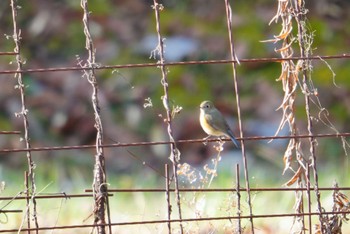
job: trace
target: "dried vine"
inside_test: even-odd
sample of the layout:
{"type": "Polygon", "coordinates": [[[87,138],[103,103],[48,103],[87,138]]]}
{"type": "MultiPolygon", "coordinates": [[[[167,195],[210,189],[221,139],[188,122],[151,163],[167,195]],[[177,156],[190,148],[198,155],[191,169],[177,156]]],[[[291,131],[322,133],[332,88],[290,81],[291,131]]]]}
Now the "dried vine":
{"type": "Polygon", "coordinates": [[[172,120],[173,116],[169,104],[169,97],[168,90],[169,86],[168,84],[166,66],[164,65],[165,61],[164,54],[164,48],[163,39],[161,35],[160,28],[160,16],[159,12],[163,9],[163,5],[159,4],[156,0],[154,0],[154,5],[152,6],[155,12],[156,24],[156,29],[158,37],[158,45],[156,50],[159,56],[159,66],[161,70],[162,76],[161,83],[163,87],[164,93],[162,97],[163,105],[166,112],[166,116],[165,121],[167,125],[167,130],[169,138],[170,143],[170,159],[172,163],[173,172],[174,176],[175,190],[175,195],[176,201],[180,222],[180,233],[183,233],[182,217],[181,204],[181,199],[179,191],[178,174],[177,172],[180,159],[180,152],[177,147],[172,131],[172,120]]]}
{"type": "MultiPolygon", "coordinates": [[[[304,154],[302,150],[302,142],[297,138],[291,138],[288,145],[283,158],[285,166],[283,172],[284,174],[287,170],[291,170],[295,173],[290,180],[284,185],[290,186],[294,184],[298,187],[309,186],[308,176],[309,164],[312,169],[314,184],[314,190],[316,195],[317,209],[319,213],[320,229],[321,233],[330,232],[332,229],[323,214],[322,216],[323,209],[321,203],[320,193],[318,187],[318,176],[316,156],[316,139],[314,138],[313,119],[310,104],[315,102],[320,111],[318,117],[326,126],[330,126],[333,131],[338,132],[328,119],[327,112],[320,103],[317,92],[313,85],[311,77],[312,64],[309,58],[311,56],[313,35],[306,26],[306,15],[308,11],[303,0],[279,0],[277,13],[270,22],[281,20],[282,30],[274,39],[266,41],[275,43],[279,42],[283,45],[275,51],[284,59],[292,58],[294,52],[293,45],[297,43],[301,59],[296,62],[293,60],[285,60],[281,61],[282,70],[280,76],[277,80],[282,82],[284,97],[281,106],[278,108],[283,110],[282,118],[276,134],[287,124],[288,125],[292,136],[299,135],[299,131],[296,122],[296,117],[295,113],[296,109],[295,102],[298,96],[298,87],[304,97],[305,107],[305,111],[307,119],[307,132],[309,136],[309,159],[304,158],[304,154]],[[293,25],[296,25],[297,31],[297,36],[292,34],[293,25]],[[296,169],[292,163],[297,160],[296,169]]],[[[299,214],[304,213],[303,200],[303,192],[296,192],[295,212],[299,214]]],[[[296,232],[300,233],[305,230],[304,217],[300,215],[294,219],[298,225],[296,232]]],[[[344,140],[342,137],[343,145],[349,145],[344,140]]],[[[307,198],[310,199],[309,193],[307,198]]]]}
{"type": "MultiPolygon", "coordinates": [[[[86,63],[83,67],[88,69],[84,71],[84,76],[92,86],[92,95],[91,100],[94,111],[95,123],[95,127],[97,131],[96,138],[96,152],[95,156],[94,177],[93,183],[94,205],[94,225],[96,223],[97,233],[102,234],[106,233],[105,230],[105,222],[106,203],[107,205],[108,217],[110,220],[108,201],[107,191],[106,174],[104,152],[102,145],[103,145],[103,130],[101,117],[100,112],[100,108],[98,96],[98,86],[97,79],[95,73],[95,67],[97,67],[95,56],[95,49],[92,38],[90,33],[89,24],[89,19],[90,13],[88,9],[88,0],[81,0],[81,6],[84,12],[83,19],[84,33],[86,37],[86,44],[85,46],[88,52],[88,58],[86,63]]],[[[111,227],[109,224],[109,233],[112,233],[111,227]]],[[[111,223],[109,219],[109,223],[111,223]]]]}
{"type": "MultiPolygon", "coordinates": [[[[21,111],[15,114],[18,117],[23,117],[24,136],[22,140],[24,141],[26,150],[31,148],[29,132],[28,110],[26,104],[25,87],[21,71],[22,71],[24,62],[21,57],[21,30],[18,28],[17,23],[18,6],[16,0],[11,0],[11,4],[13,25],[13,38],[15,45],[14,51],[16,54],[16,59],[17,69],[18,73],[15,73],[15,78],[17,78],[17,85],[14,87],[19,90],[20,94],[21,104],[21,111]]],[[[35,176],[34,170],[35,166],[32,156],[31,151],[28,150],[26,153],[28,168],[28,173],[25,173],[25,178],[26,196],[28,197],[26,210],[27,224],[29,229],[31,225],[31,218],[34,222],[37,234],[39,226],[37,215],[37,206],[35,197],[36,193],[35,176]],[[31,207],[31,201],[33,204],[33,212],[30,211],[31,207]]]]}

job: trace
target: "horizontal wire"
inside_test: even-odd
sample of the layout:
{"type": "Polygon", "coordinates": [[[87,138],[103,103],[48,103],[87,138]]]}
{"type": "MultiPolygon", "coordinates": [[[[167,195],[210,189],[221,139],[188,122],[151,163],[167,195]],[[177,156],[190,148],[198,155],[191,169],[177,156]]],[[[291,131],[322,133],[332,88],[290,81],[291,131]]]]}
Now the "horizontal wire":
{"type": "MultiPolygon", "coordinates": [[[[174,189],[170,189],[168,190],[161,188],[156,188],[154,189],[108,189],[108,192],[113,193],[126,193],[131,192],[129,193],[140,192],[144,193],[147,192],[174,192],[174,189]]],[[[308,191],[308,189],[306,188],[287,188],[289,187],[281,188],[262,187],[258,188],[251,188],[250,191],[255,192],[266,192],[287,191],[308,191]]],[[[182,188],[184,189],[179,189],[179,192],[236,192],[238,191],[234,188],[220,188],[204,189],[186,188],[182,188]]],[[[350,190],[350,187],[321,187],[317,189],[319,190],[326,191],[329,191],[350,190]]],[[[240,188],[239,191],[242,192],[246,192],[246,188],[240,188]]],[[[92,190],[90,189],[86,189],[83,191],[88,192],[92,192],[92,190]]],[[[314,190],[314,188],[310,187],[312,188],[309,188],[310,191],[314,190]]]]}
{"type": "MultiPolygon", "coordinates": [[[[335,134],[323,134],[305,135],[283,136],[254,136],[241,138],[237,137],[236,140],[243,140],[247,141],[254,140],[272,140],[276,139],[307,138],[313,137],[313,138],[336,137],[346,137],[350,136],[350,133],[339,133],[335,134]]],[[[30,151],[46,151],[67,150],[84,149],[88,149],[95,148],[95,145],[76,145],[74,146],[62,146],[40,147],[34,147],[26,149],[21,149],[17,148],[13,149],[1,149],[0,154],[3,153],[25,152],[30,151]]],[[[169,141],[157,141],[155,142],[143,142],[125,143],[102,144],[101,147],[108,148],[131,147],[134,146],[143,146],[158,145],[173,144],[169,141]]],[[[191,139],[187,140],[179,140],[174,142],[181,144],[186,143],[197,143],[210,142],[214,142],[219,141],[216,139],[191,139]]],[[[230,139],[220,139],[226,141],[230,141],[230,139]]]]}
{"type": "MultiPolygon", "coordinates": [[[[108,189],[107,193],[132,193],[139,192],[144,193],[148,192],[153,193],[162,192],[166,192],[167,190],[163,188],[152,188],[148,189],[108,189]]],[[[69,194],[61,193],[63,194],[51,195],[39,195],[35,196],[35,199],[43,199],[64,198],[76,198],[89,197],[93,197],[93,194],[69,194]]],[[[236,192],[237,190],[233,188],[223,188],[201,189],[188,188],[179,189],[179,192],[236,192]]],[[[282,191],[307,191],[307,188],[282,188],[261,187],[259,188],[251,188],[251,191],[256,192],[282,191]]],[[[31,199],[33,196],[18,196],[14,197],[8,196],[1,197],[0,195],[0,201],[9,200],[18,200],[31,199]]],[[[335,188],[331,187],[320,187],[319,190],[324,191],[329,191],[350,190],[350,187],[339,187],[335,188]]],[[[84,192],[91,193],[93,189],[85,189],[84,192]]],[[[242,192],[246,192],[246,188],[240,188],[239,191],[242,192]]],[[[168,192],[174,192],[174,189],[169,189],[168,192]]],[[[314,190],[314,188],[310,188],[310,191],[314,190]]],[[[113,194],[108,194],[108,196],[113,196],[113,194]]]]}
{"type": "MultiPolygon", "coordinates": [[[[61,193],[63,194],[51,195],[38,195],[34,196],[34,198],[37,199],[43,199],[60,198],[76,198],[89,197],[93,197],[93,194],[74,194],[68,195],[70,194],[61,193]]],[[[33,196],[18,196],[14,197],[8,196],[1,197],[0,195],[0,201],[5,200],[17,200],[32,199],[33,197],[33,196]]],[[[113,196],[113,194],[108,194],[108,196],[113,196]]]]}
{"type": "Polygon", "coordinates": [[[230,216],[218,217],[196,218],[175,219],[167,220],[154,220],[144,221],[124,222],[105,224],[96,224],[74,225],[58,226],[46,227],[32,228],[14,229],[0,230],[0,233],[8,232],[29,231],[41,231],[45,230],[66,229],[87,228],[91,228],[99,226],[119,226],[134,225],[157,224],[167,223],[188,222],[210,221],[221,220],[243,219],[258,218],[270,218],[293,217],[307,216],[316,215],[334,215],[349,214],[350,212],[339,211],[337,212],[320,212],[298,213],[288,213],[278,214],[260,215],[230,216]]]}
{"type": "Polygon", "coordinates": [[[0,214],[3,213],[20,213],[24,211],[20,210],[1,210],[0,208],[0,214]]]}
{"type": "MultiPolygon", "coordinates": [[[[113,65],[96,65],[93,67],[85,67],[77,66],[69,67],[47,68],[31,68],[20,70],[6,70],[0,71],[0,74],[30,73],[53,72],[71,71],[92,70],[92,69],[97,70],[111,69],[134,68],[150,67],[167,66],[188,65],[211,64],[215,64],[238,63],[234,60],[206,60],[204,61],[192,61],[170,62],[161,64],[159,63],[143,63],[135,64],[113,65]]],[[[317,60],[340,59],[346,59],[350,58],[350,54],[345,54],[340,55],[320,56],[301,57],[279,58],[274,57],[270,58],[260,58],[240,59],[239,62],[242,63],[246,63],[277,62],[293,60],[317,60]]]]}
{"type": "Polygon", "coordinates": [[[18,55],[18,53],[16,52],[0,52],[0,56],[13,55],[18,55]]]}
{"type": "Polygon", "coordinates": [[[15,134],[21,134],[21,132],[19,131],[0,131],[0,135],[4,135],[15,134]]]}

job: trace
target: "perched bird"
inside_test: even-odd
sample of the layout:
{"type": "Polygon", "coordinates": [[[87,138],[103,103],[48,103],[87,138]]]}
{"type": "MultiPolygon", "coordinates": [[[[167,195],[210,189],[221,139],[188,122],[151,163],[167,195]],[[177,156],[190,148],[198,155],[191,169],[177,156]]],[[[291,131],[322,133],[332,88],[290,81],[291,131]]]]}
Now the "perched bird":
{"type": "Polygon", "coordinates": [[[203,130],[210,136],[207,137],[214,136],[226,136],[230,138],[237,148],[240,148],[240,144],[235,138],[232,131],[223,116],[221,112],[217,109],[215,107],[211,101],[203,101],[200,105],[200,123],[203,130]]]}

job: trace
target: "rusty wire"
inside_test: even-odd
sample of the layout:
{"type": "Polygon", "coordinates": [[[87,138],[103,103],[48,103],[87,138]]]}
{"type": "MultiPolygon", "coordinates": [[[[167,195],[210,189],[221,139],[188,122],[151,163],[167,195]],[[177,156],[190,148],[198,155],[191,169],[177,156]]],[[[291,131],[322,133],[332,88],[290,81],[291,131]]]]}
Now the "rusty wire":
{"type": "MultiPolygon", "coordinates": [[[[225,6],[226,16],[227,28],[229,40],[230,52],[231,60],[236,61],[232,63],[232,69],[234,88],[237,107],[238,124],[240,133],[240,139],[244,138],[244,133],[242,120],[240,100],[240,93],[238,83],[237,69],[237,65],[239,61],[236,55],[234,43],[233,39],[232,26],[232,11],[231,6],[228,0],[225,0],[225,6]]],[[[250,217],[253,213],[252,202],[252,197],[250,191],[249,177],[247,157],[245,147],[245,142],[241,140],[241,145],[242,157],[244,169],[245,183],[247,191],[248,197],[247,201],[249,210],[250,217]]],[[[255,232],[254,226],[254,222],[253,218],[250,218],[251,227],[250,228],[251,233],[254,234],[255,232]]],[[[240,223],[238,231],[240,233],[242,232],[240,223]]],[[[238,209],[237,212],[239,213],[242,211],[238,209]]],[[[237,202],[240,202],[239,198],[237,202]]]]}
{"type": "MultiPolygon", "coordinates": [[[[252,136],[241,138],[237,136],[237,140],[251,141],[270,140],[279,140],[297,138],[299,139],[312,137],[317,138],[325,138],[330,137],[328,138],[341,137],[349,137],[350,133],[336,133],[334,134],[315,134],[311,136],[307,134],[300,135],[286,136],[252,136]]],[[[27,149],[18,148],[10,149],[0,149],[0,153],[10,153],[32,151],[43,151],[68,150],[87,149],[91,149],[96,147],[96,145],[75,145],[71,146],[60,146],[34,147],[27,149]]],[[[109,144],[102,144],[101,147],[108,148],[133,147],[142,146],[163,145],[173,143],[170,141],[154,141],[152,142],[148,141],[146,142],[117,143],[109,144]]],[[[200,143],[215,142],[219,140],[215,139],[189,139],[187,140],[176,140],[175,142],[179,144],[189,144],[200,143]]],[[[230,141],[230,139],[219,139],[225,141],[230,141]]]]}
{"type": "Polygon", "coordinates": [[[8,135],[17,134],[21,134],[21,132],[19,131],[0,131],[0,135],[8,135]]]}
{"type": "MultiPolygon", "coordinates": [[[[237,63],[236,60],[225,59],[223,60],[215,60],[193,61],[172,62],[156,63],[139,63],[135,64],[101,65],[97,65],[92,69],[97,70],[117,69],[134,68],[153,67],[164,66],[168,66],[191,65],[214,64],[226,64],[237,63]]],[[[297,56],[285,58],[272,57],[270,58],[245,58],[239,59],[239,63],[243,64],[246,63],[261,63],[278,62],[296,60],[320,60],[343,59],[350,59],[350,54],[345,53],[340,55],[321,55],[305,57],[297,56]]],[[[84,69],[80,66],[72,66],[70,67],[61,67],[53,68],[55,67],[47,68],[30,68],[18,70],[1,70],[0,74],[31,73],[53,72],[76,71],[89,70],[93,68],[85,67],[84,69]]]]}
{"type": "Polygon", "coordinates": [[[0,56],[14,55],[18,55],[18,53],[16,52],[0,52],[0,56]]]}
{"type": "Polygon", "coordinates": [[[20,213],[24,211],[21,210],[8,210],[0,209],[0,213],[20,213]]]}
{"type": "MultiPolygon", "coordinates": [[[[308,134],[304,135],[280,136],[244,136],[240,112],[239,91],[237,84],[237,75],[236,67],[237,63],[260,63],[304,60],[302,61],[337,59],[350,59],[350,54],[318,56],[310,56],[305,53],[301,38],[301,56],[281,58],[263,58],[237,59],[234,52],[230,15],[232,10],[227,0],[225,1],[229,38],[231,49],[231,59],[223,60],[192,61],[180,62],[165,62],[162,50],[162,39],[160,29],[160,20],[159,16],[161,4],[154,0],[154,6],[159,44],[160,61],[156,63],[148,63],[113,65],[97,65],[94,58],[95,52],[89,30],[87,0],[81,0],[84,13],[84,29],[89,57],[87,66],[81,66],[50,68],[23,68],[20,56],[20,31],[17,27],[15,0],[11,0],[13,15],[14,33],[13,37],[16,45],[15,52],[0,52],[0,56],[16,55],[17,70],[1,70],[0,74],[14,74],[18,79],[22,101],[22,115],[24,119],[24,131],[26,148],[0,149],[1,154],[20,152],[26,152],[30,171],[25,173],[25,182],[27,190],[22,196],[2,196],[0,200],[27,200],[27,216],[28,228],[2,229],[0,233],[9,232],[27,232],[36,231],[66,229],[89,228],[97,228],[100,233],[105,233],[105,227],[109,227],[109,232],[112,233],[111,226],[137,225],[166,223],[170,234],[172,229],[171,223],[179,223],[181,232],[183,231],[182,223],[215,220],[238,220],[240,234],[242,233],[240,219],[249,219],[251,223],[251,232],[254,233],[253,219],[258,218],[268,218],[309,216],[309,226],[310,233],[312,227],[311,216],[319,216],[321,221],[322,215],[349,214],[349,211],[340,211],[326,212],[322,210],[319,197],[320,191],[329,191],[350,190],[350,187],[318,187],[315,147],[315,138],[322,137],[349,137],[350,133],[324,134],[314,134],[308,106],[309,98],[305,92],[306,111],[308,115],[308,134]],[[165,188],[133,189],[119,189],[107,188],[104,168],[103,153],[103,148],[160,145],[170,145],[172,153],[176,152],[176,144],[190,144],[216,141],[215,139],[209,140],[197,139],[175,140],[172,135],[170,112],[168,108],[168,94],[165,68],[169,66],[190,65],[196,65],[200,64],[232,64],[240,130],[240,138],[236,138],[242,142],[242,152],[245,157],[244,141],[251,141],[281,139],[299,139],[304,138],[309,139],[311,144],[310,153],[313,158],[312,168],[316,185],[310,186],[310,179],[309,166],[307,166],[306,174],[308,179],[305,187],[289,188],[291,187],[273,188],[266,187],[260,188],[251,188],[248,179],[248,170],[245,162],[245,177],[246,184],[245,188],[240,186],[239,165],[236,166],[236,186],[231,188],[178,188],[176,168],[178,161],[173,158],[173,169],[175,177],[175,188],[170,188],[171,179],[169,173],[169,168],[165,164],[165,188]],[[98,132],[95,145],[90,145],[31,147],[28,136],[29,130],[26,114],[25,95],[22,82],[22,73],[59,72],[65,71],[82,71],[87,74],[94,90],[92,101],[95,112],[96,127],[98,132]],[[160,67],[162,72],[162,83],[164,84],[165,108],[167,112],[167,122],[170,141],[141,142],[106,144],[103,141],[102,122],[99,115],[99,108],[97,94],[97,81],[94,73],[98,70],[110,69],[139,68],[144,67],[160,67]],[[96,162],[95,169],[101,169],[100,174],[94,176],[97,182],[94,189],[86,189],[84,194],[67,194],[63,193],[43,195],[35,194],[35,185],[31,157],[31,152],[61,150],[88,149],[96,148],[96,162]],[[96,215],[100,214],[94,224],[67,225],[47,227],[38,225],[36,214],[36,199],[54,199],[81,198],[83,197],[95,197],[95,203],[98,207],[94,211],[96,215]],[[109,211],[108,197],[116,193],[148,193],[165,193],[167,203],[167,219],[137,221],[133,222],[111,222],[109,211]],[[236,216],[197,218],[182,218],[180,194],[187,192],[228,192],[237,194],[238,207],[236,216]],[[308,203],[308,211],[300,213],[266,214],[253,214],[250,199],[250,192],[296,192],[306,190],[308,203]],[[240,197],[242,192],[247,192],[249,197],[249,215],[242,215],[240,209],[241,202],[240,197]],[[179,214],[179,219],[171,219],[171,207],[170,197],[171,193],[175,193],[179,214]],[[311,198],[310,191],[315,191],[318,205],[318,212],[311,212],[311,198]],[[104,221],[105,203],[107,205],[108,223],[104,221]],[[34,202],[34,211],[30,212],[30,201],[34,202]],[[35,227],[31,227],[30,217],[34,217],[35,227]],[[96,198],[96,193],[106,199],[96,198]]],[[[21,134],[21,131],[0,131],[0,135],[21,134]]],[[[0,213],[23,212],[22,210],[8,210],[0,209],[0,213]]],[[[309,79],[304,69],[303,81],[304,85],[309,79]]],[[[299,8],[297,20],[303,20],[301,12],[299,8]]],[[[303,28],[298,27],[299,35],[303,34],[303,28]]],[[[294,5],[299,6],[297,0],[294,5]]]]}
{"type": "MultiPolygon", "coordinates": [[[[172,208],[170,198],[170,180],[169,165],[167,164],[165,164],[165,194],[167,205],[167,214],[168,224],[167,222],[168,229],[168,233],[171,234],[171,218],[172,208]]],[[[180,191],[178,190],[177,190],[178,192],[180,191]]]]}
{"type": "MultiPolygon", "coordinates": [[[[318,211],[309,213],[307,212],[303,214],[293,213],[271,214],[250,215],[232,216],[213,217],[199,218],[188,218],[178,219],[164,220],[160,219],[156,220],[150,220],[127,222],[115,222],[108,224],[99,224],[97,225],[105,227],[109,225],[114,226],[138,225],[155,224],[169,223],[192,222],[197,222],[225,220],[247,219],[268,218],[273,218],[292,217],[308,215],[312,216],[319,215],[318,211]]],[[[20,230],[25,231],[35,231],[40,230],[38,231],[50,230],[71,229],[86,228],[90,228],[96,226],[96,224],[85,224],[83,225],[69,225],[41,227],[37,229],[35,228],[24,228],[20,230]]],[[[329,215],[336,214],[343,215],[350,214],[348,212],[335,211],[337,212],[322,212],[322,214],[329,215]]],[[[5,229],[0,231],[0,233],[16,232],[20,231],[17,229],[5,229]]]]}
{"type": "MultiPolygon", "coordinates": [[[[197,188],[182,188],[178,190],[181,192],[233,192],[237,191],[242,192],[247,192],[247,188],[243,188],[239,187],[241,188],[213,188],[209,189],[201,188],[195,189],[197,188]]],[[[252,192],[268,192],[289,191],[293,192],[298,191],[308,191],[308,188],[300,188],[294,187],[296,188],[284,187],[277,188],[273,187],[264,187],[262,188],[250,188],[251,193],[252,192]]],[[[142,192],[140,193],[149,192],[165,192],[168,190],[166,189],[132,189],[116,189],[110,188],[107,192],[114,193],[125,193],[142,192]]],[[[320,187],[322,188],[318,188],[318,190],[323,191],[333,191],[346,190],[344,191],[350,190],[350,187],[343,187],[339,188],[329,187],[320,187]]],[[[85,192],[92,192],[92,190],[90,189],[85,189],[85,192]]],[[[169,192],[173,192],[176,190],[172,189],[168,189],[169,192]]],[[[311,187],[310,186],[309,190],[315,190],[315,188],[311,187]]]]}
{"type": "MultiPolygon", "coordinates": [[[[56,194],[40,195],[36,195],[36,199],[46,199],[59,198],[63,198],[67,199],[72,198],[93,197],[93,195],[92,193],[90,194],[84,193],[86,194],[70,194],[62,193],[60,194],[56,194]]],[[[31,197],[28,196],[14,196],[16,197],[10,196],[3,196],[2,195],[1,200],[23,200],[31,197]]],[[[110,194],[108,194],[108,196],[113,196],[110,194]]],[[[89,191],[91,192],[93,191],[89,191]]]]}
{"type": "MultiPolygon", "coordinates": [[[[171,192],[175,192],[175,189],[168,188],[163,188],[133,189],[118,189],[108,188],[108,196],[113,196],[112,192],[113,193],[158,193],[171,192]]],[[[63,198],[68,199],[72,198],[93,197],[92,189],[86,189],[83,191],[87,193],[77,194],[70,194],[62,193],[58,194],[36,195],[36,199],[42,199],[63,198]]],[[[194,188],[180,188],[178,192],[206,192],[204,193],[211,192],[246,192],[246,188],[238,188],[207,188],[209,189],[201,188],[196,189],[194,188]]],[[[253,192],[276,192],[291,191],[289,192],[314,190],[314,187],[306,188],[298,188],[282,187],[278,188],[272,187],[265,187],[261,188],[251,188],[250,191],[253,192]]],[[[320,187],[319,190],[322,191],[338,191],[340,190],[349,191],[350,187],[341,187],[337,188],[331,187],[320,187]]],[[[23,200],[28,198],[30,196],[1,196],[1,200],[23,200]]]]}

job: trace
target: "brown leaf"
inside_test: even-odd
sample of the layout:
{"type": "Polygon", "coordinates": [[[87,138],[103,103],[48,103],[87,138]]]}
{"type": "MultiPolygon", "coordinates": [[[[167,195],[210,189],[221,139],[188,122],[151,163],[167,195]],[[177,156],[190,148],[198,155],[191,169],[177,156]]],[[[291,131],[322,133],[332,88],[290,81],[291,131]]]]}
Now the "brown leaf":
{"type": "Polygon", "coordinates": [[[295,147],[294,144],[295,140],[294,139],[290,139],[289,143],[284,155],[283,159],[285,166],[282,174],[284,174],[287,169],[290,168],[291,163],[293,156],[292,158],[292,153],[295,147]]]}
{"type": "Polygon", "coordinates": [[[301,178],[303,170],[301,166],[300,166],[296,173],[294,175],[288,182],[283,185],[286,186],[290,186],[294,184],[299,178],[301,178]]]}
{"type": "Polygon", "coordinates": [[[275,80],[278,81],[285,80],[287,76],[287,71],[286,70],[282,70],[280,77],[277,79],[275,80]]]}
{"type": "Polygon", "coordinates": [[[281,32],[281,34],[277,36],[274,37],[277,39],[278,39],[282,40],[286,38],[291,32],[292,30],[292,26],[289,26],[287,30],[283,30],[286,32],[281,32]]]}

